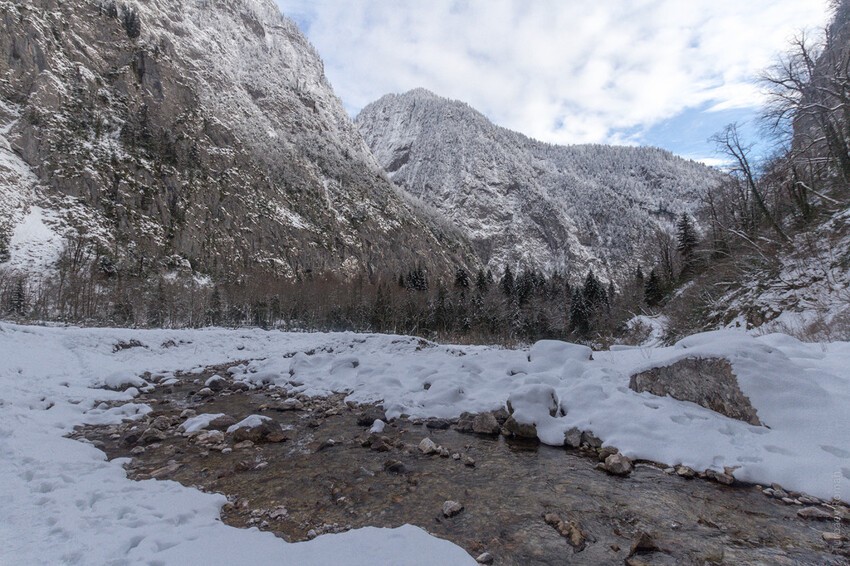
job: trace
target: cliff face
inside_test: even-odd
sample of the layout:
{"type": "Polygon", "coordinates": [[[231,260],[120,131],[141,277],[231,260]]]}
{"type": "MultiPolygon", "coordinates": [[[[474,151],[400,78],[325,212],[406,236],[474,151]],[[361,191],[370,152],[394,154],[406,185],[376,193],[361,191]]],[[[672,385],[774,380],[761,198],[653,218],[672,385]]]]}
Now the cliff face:
{"type": "Polygon", "coordinates": [[[36,224],[59,240],[69,233],[96,240],[100,252],[129,272],[154,268],[166,258],[189,261],[197,271],[229,277],[255,267],[281,276],[328,271],[349,275],[384,270],[395,273],[419,262],[439,270],[469,261],[468,249],[424,207],[401,193],[384,175],[327,83],[320,58],[292,22],[283,17],[271,0],[150,0],[143,2],[33,0],[28,2],[0,0],[0,242],[13,262],[32,247],[22,226],[36,224]]]}
{"type": "Polygon", "coordinates": [[[582,278],[588,266],[613,276],[634,267],[654,244],[654,231],[669,228],[678,213],[695,209],[701,195],[719,181],[720,173],[658,149],[590,145],[565,147],[541,143],[495,125],[469,106],[420,89],[400,95],[388,95],[366,107],[355,120],[374,154],[395,182],[445,214],[470,238],[483,261],[496,269],[508,263],[544,270],[565,269],[582,278]]]}

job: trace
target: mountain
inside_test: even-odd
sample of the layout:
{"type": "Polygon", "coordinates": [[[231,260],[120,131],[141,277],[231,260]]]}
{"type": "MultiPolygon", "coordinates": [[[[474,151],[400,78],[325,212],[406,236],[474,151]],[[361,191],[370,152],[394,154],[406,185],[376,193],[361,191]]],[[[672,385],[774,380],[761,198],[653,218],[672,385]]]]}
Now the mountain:
{"type": "Polygon", "coordinates": [[[472,241],[482,261],[498,272],[506,265],[528,267],[548,271],[559,269],[569,271],[574,278],[583,277],[589,265],[609,276],[625,273],[652,253],[657,230],[670,230],[678,213],[694,210],[703,194],[718,183],[721,173],[657,148],[592,145],[560,146],[543,143],[491,123],[487,118],[464,103],[442,98],[422,88],[399,95],[390,94],[365,107],[355,121],[367,143],[392,180],[446,215],[472,241]]]}
{"type": "Polygon", "coordinates": [[[143,2],[34,0],[26,2],[0,1],[0,263],[23,270],[50,266],[69,242],[88,242],[103,265],[135,277],[180,264],[210,275],[233,278],[252,269],[287,277],[310,271],[351,275],[385,270],[396,274],[419,263],[443,271],[471,262],[469,248],[426,207],[405,195],[387,179],[327,82],[320,58],[293,22],[282,16],[272,0],[185,1],[151,0],[143,2]]]}

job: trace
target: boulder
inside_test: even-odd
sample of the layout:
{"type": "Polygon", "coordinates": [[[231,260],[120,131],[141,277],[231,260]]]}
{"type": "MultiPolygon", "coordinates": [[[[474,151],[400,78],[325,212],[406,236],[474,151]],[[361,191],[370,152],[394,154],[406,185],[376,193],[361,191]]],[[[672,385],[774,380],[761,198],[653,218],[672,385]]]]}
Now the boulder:
{"type": "Polygon", "coordinates": [[[728,417],[755,425],[762,425],[748,397],[741,391],[737,378],[733,373],[731,364],[724,358],[688,358],[666,366],[654,368],[631,376],[629,387],[636,392],[647,392],[659,396],[669,396],[679,400],[692,402],[728,417]]]}
{"type": "Polygon", "coordinates": [[[472,429],[474,433],[488,435],[498,435],[500,430],[500,426],[494,414],[490,412],[487,412],[476,415],[472,422],[472,429]]]}
{"type": "Polygon", "coordinates": [[[565,445],[571,448],[579,448],[581,444],[582,431],[574,427],[565,432],[565,445]]]}
{"type": "Polygon", "coordinates": [[[439,452],[438,446],[429,438],[424,438],[420,443],[418,447],[420,451],[424,454],[428,455],[439,452]]]}
{"type": "Polygon", "coordinates": [[[511,436],[519,438],[532,439],[537,439],[537,432],[535,424],[522,423],[518,422],[512,415],[505,422],[503,430],[506,434],[506,436],[511,436]]]}
{"type": "Polygon", "coordinates": [[[610,474],[618,476],[628,476],[631,472],[633,467],[630,459],[618,453],[609,455],[605,460],[604,469],[610,474]]]}

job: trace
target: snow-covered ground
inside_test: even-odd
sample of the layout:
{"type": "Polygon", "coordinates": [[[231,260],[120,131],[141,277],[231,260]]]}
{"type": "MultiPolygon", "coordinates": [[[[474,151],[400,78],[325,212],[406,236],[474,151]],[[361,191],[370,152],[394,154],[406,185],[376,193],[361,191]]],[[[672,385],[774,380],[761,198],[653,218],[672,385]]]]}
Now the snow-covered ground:
{"type": "Polygon", "coordinates": [[[232,362],[231,374],[251,383],[272,383],[293,392],[315,395],[347,390],[354,401],[382,401],[389,416],[454,417],[465,411],[497,410],[510,398],[517,418],[535,422],[542,442],[561,445],[565,431],[573,427],[591,431],[629,456],[702,469],[734,467],[738,480],[779,484],[823,498],[850,496],[850,343],[806,344],[784,335],[752,336],[740,331],[727,330],[695,335],[667,348],[624,348],[592,354],[585,347],[543,341],[526,350],[439,346],[410,337],[349,334],[309,334],[213,329],[188,331],[27,327],[0,323],[0,507],[5,515],[0,525],[0,547],[14,563],[147,564],[228,563],[321,564],[459,564],[475,562],[462,550],[411,525],[397,529],[361,529],[338,535],[325,535],[307,543],[288,544],[267,533],[226,527],[217,519],[223,496],[204,494],[170,481],[129,481],[119,461],[107,462],[103,453],[92,446],[62,437],[78,423],[112,423],[150,410],[135,402],[113,410],[97,403],[102,400],[130,400],[146,385],[140,377],[146,371],[167,376],[176,371],[232,362]],[[765,427],[754,426],[719,415],[696,405],[629,390],[629,376],[637,371],[698,355],[727,357],[765,427]],[[142,346],[112,352],[114,344],[138,339],[142,346]],[[548,410],[553,396],[566,415],[552,418],[548,410]],[[105,384],[123,391],[101,389],[105,384]]]}

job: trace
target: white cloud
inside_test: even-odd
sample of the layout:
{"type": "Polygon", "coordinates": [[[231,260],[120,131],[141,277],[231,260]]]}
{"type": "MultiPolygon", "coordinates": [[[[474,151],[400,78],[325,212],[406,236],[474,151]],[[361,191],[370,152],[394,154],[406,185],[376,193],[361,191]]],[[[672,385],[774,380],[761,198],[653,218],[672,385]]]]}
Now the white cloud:
{"type": "Polygon", "coordinates": [[[800,29],[823,27],[827,18],[827,0],[607,0],[600,2],[573,0],[346,0],[277,0],[284,13],[308,25],[307,34],[325,60],[326,71],[335,89],[352,113],[386,93],[425,87],[441,95],[464,100],[501,125],[553,143],[636,141],[640,135],[623,135],[623,130],[640,131],[690,108],[710,106],[712,110],[753,107],[760,103],[759,89],[753,80],[800,29]]]}

